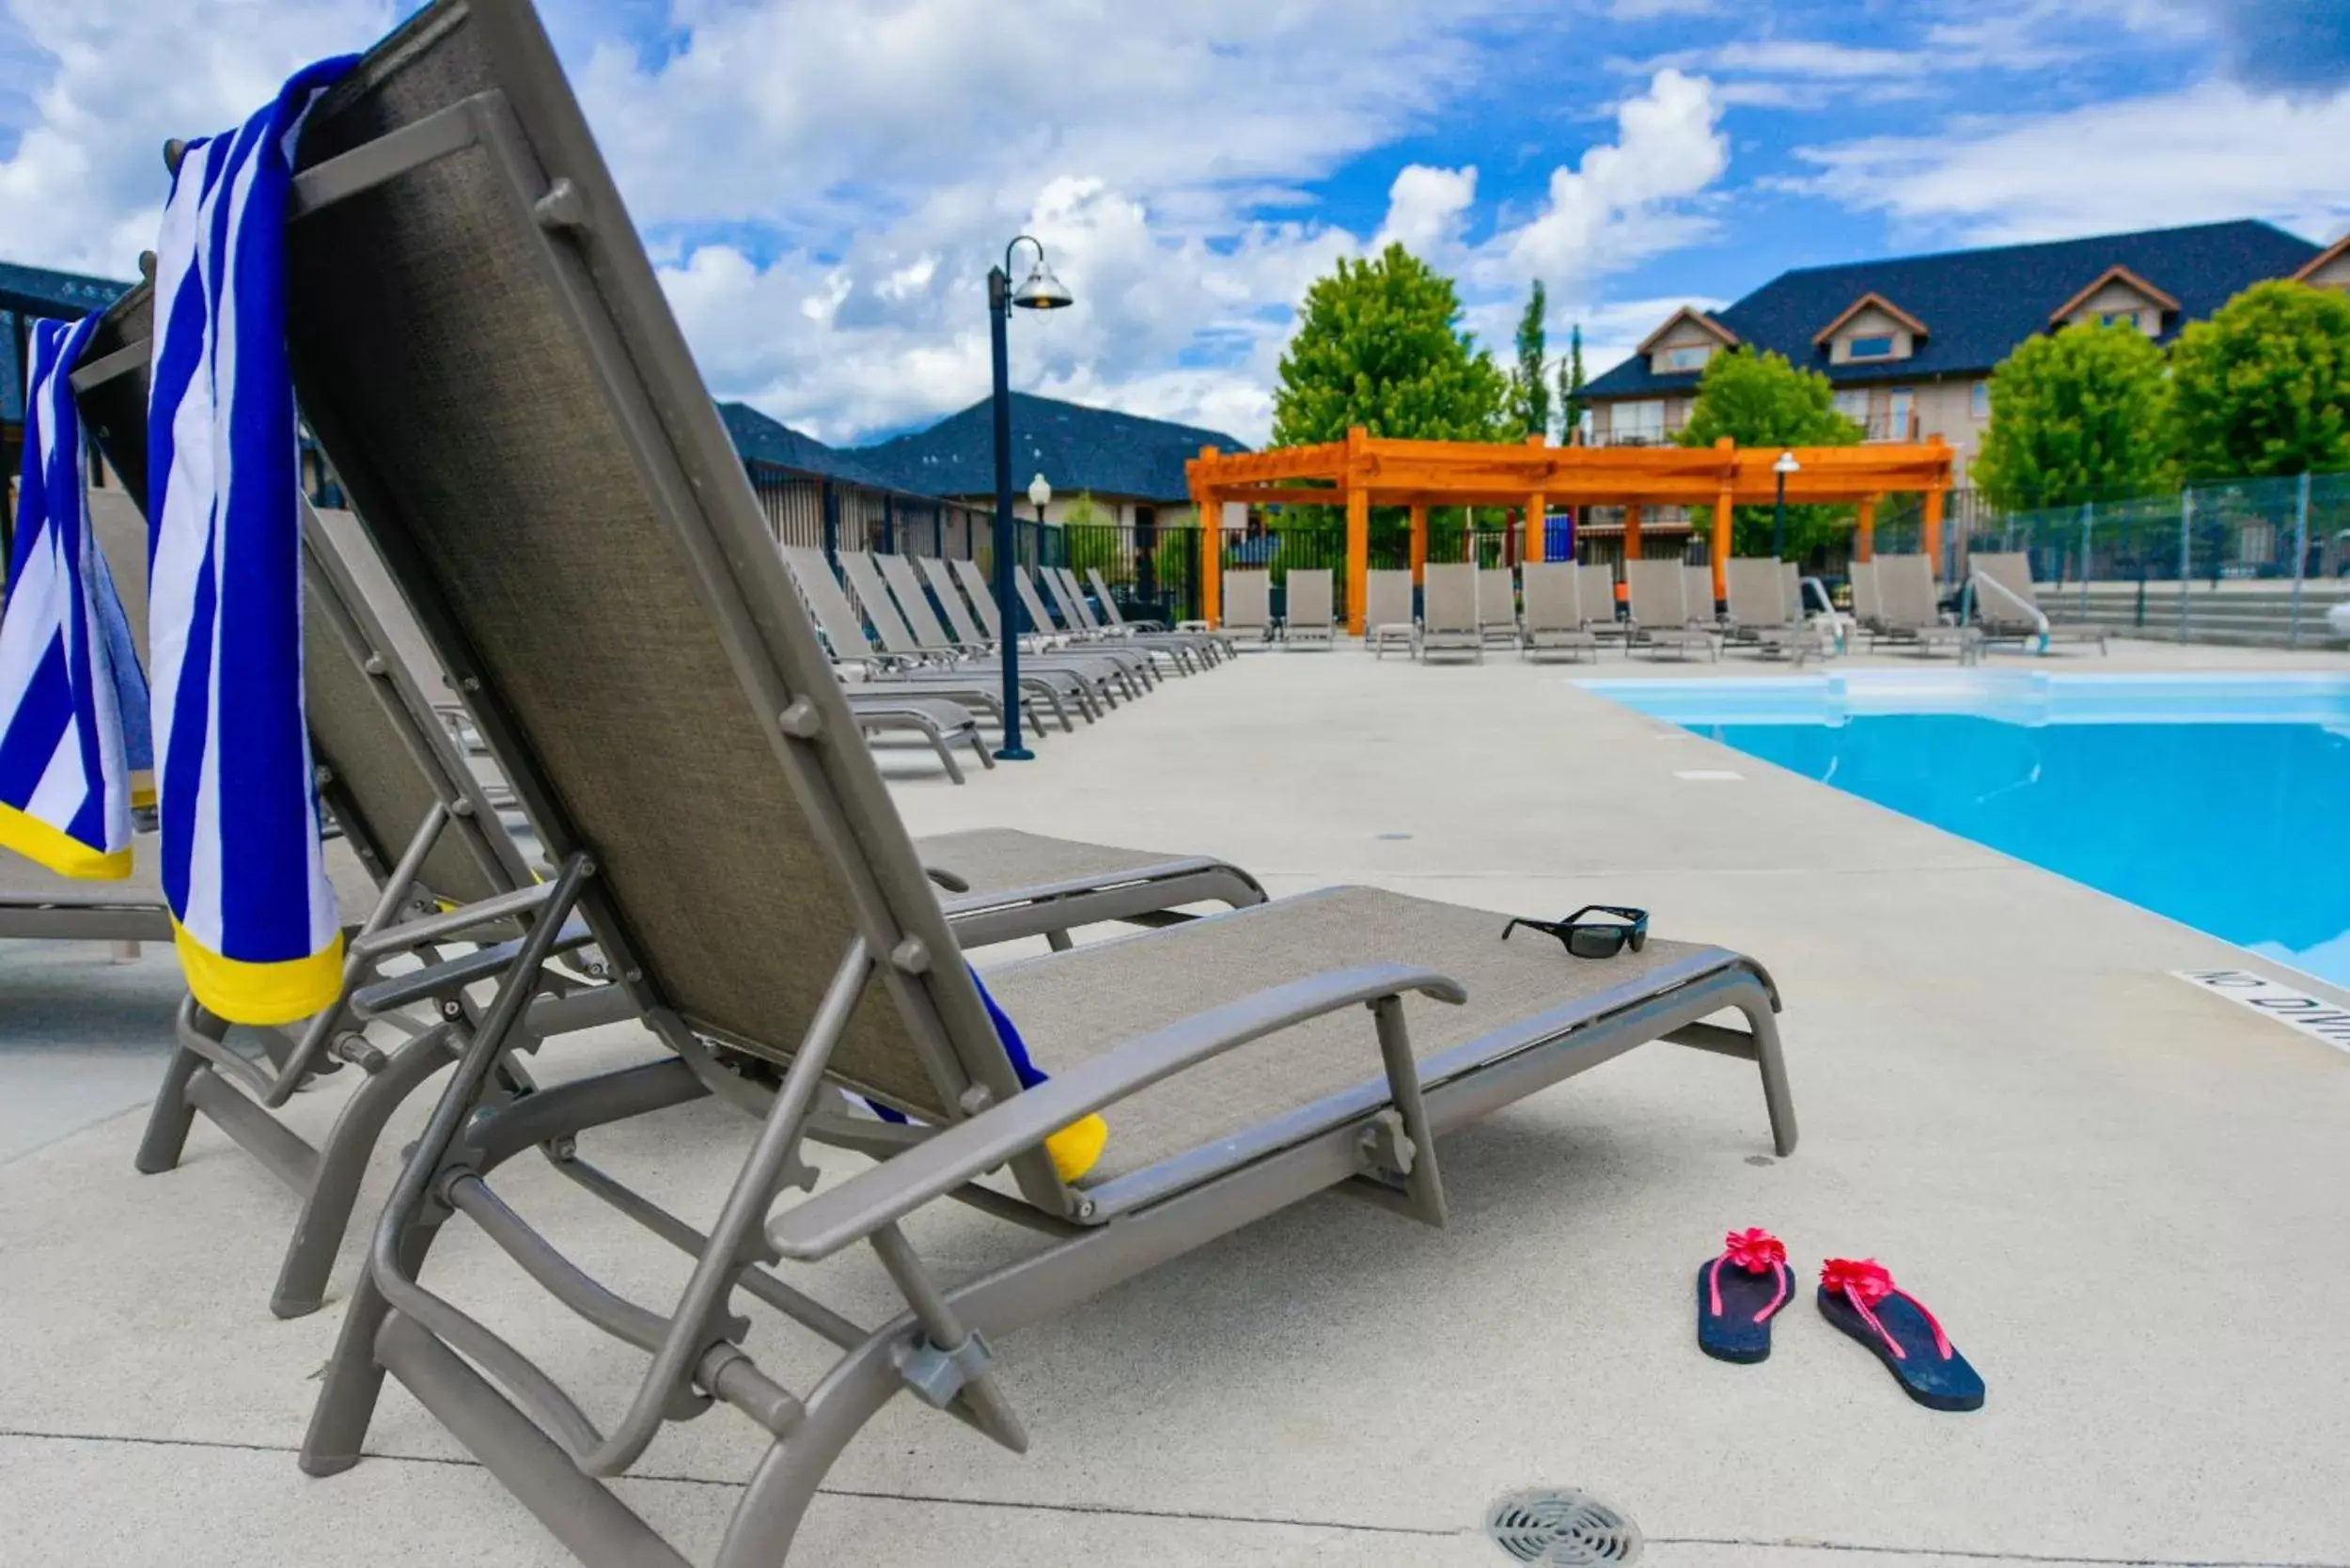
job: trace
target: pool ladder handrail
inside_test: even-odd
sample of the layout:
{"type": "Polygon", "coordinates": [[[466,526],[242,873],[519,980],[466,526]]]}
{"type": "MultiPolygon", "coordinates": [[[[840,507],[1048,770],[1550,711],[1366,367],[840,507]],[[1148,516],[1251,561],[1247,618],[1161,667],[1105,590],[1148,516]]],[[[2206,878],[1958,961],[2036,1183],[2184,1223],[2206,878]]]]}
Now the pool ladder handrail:
{"type": "Polygon", "coordinates": [[[2001,600],[2018,609],[2035,628],[2038,637],[2037,652],[2045,654],[2051,643],[2050,623],[2038,605],[1994,578],[1970,570],[1961,604],[1960,624],[1965,627],[1973,618],[1979,588],[1988,589],[2001,600]]]}

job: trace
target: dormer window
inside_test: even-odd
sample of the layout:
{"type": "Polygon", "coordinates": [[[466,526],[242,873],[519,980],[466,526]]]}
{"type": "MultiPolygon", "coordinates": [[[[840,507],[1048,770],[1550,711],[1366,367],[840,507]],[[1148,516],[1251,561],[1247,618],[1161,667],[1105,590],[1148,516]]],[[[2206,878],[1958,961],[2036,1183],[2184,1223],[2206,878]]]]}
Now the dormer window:
{"type": "Polygon", "coordinates": [[[2180,301],[2126,266],[2112,265],[2053,311],[2049,320],[2051,331],[2069,325],[2125,326],[2152,337],[2160,337],[2166,315],[2180,310],[2180,301]]]}
{"type": "Polygon", "coordinates": [[[1683,306],[1639,344],[1638,353],[1647,357],[1652,375],[1690,374],[1701,371],[1716,350],[1738,347],[1738,335],[1693,306],[1683,306]]]}
{"type": "Polygon", "coordinates": [[[1818,332],[1813,340],[1816,347],[1825,352],[1831,364],[1904,360],[1913,356],[1929,331],[1923,321],[1879,293],[1872,291],[1862,294],[1818,332]]]}
{"type": "Polygon", "coordinates": [[[1698,345],[1673,347],[1663,351],[1664,369],[1668,372],[1701,371],[1714,351],[1712,344],[1698,345]]]}
{"type": "Polygon", "coordinates": [[[1888,359],[1895,357],[1897,351],[1897,339],[1891,333],[1854,337],[1846,340],[1846,358],[1852,361],[1888,359]]]}

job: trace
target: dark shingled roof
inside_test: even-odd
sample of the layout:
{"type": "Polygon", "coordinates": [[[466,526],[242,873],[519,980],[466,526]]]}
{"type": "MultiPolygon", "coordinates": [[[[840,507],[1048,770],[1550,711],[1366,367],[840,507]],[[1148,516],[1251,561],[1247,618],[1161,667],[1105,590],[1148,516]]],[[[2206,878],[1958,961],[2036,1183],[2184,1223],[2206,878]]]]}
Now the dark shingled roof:
{"type": "MultiPolygon", "coordinates": [[[[0,261],[0,310],[25,317],[74,320],[109,306],[133,286],[128,283],[0,261]]],[[[24,372],[18,357],[18,333],[12,328],[0,334],[0,421],[14,423],[22,421],[24,372]]]]}
{"type": "MultiPolygon", "coordinates": [[[[2264,222],[2239,220],[2201,226],[1792,270],[1712,316],[1748,345],[1783,353],[1795,365],[1829,372],[1840,386],[1987,373],[2019,343],[2048,329],[2050,314],[2117,263],[2179,300],[2180,310],[2165,319],[2164,341],[2187,321],[2207,317],[2252,282],[2290,275],[2320,248],[2264,222]],[[1905,360],[1829,368],[1828,348],[1812,339],[1861,295],[1872,291],[1926,323],[1928,336],[1905,360]]],[[[1606,398],[1694,390],[1700,372],[1654,374],[1646,356],[1635,355],[1590,383],[1586,395],[1606,398]]]]}
{"type": "MultiPolygon", "coordinates": [[[[1230,452],[1248,450],[1228,433],[1015,392],[1011,396],[1012,458],[1014,490],[1022,490],[1041,471],[1058,493],[1071,495],[1080,491],[1172,503],[1189,499],[1183,463],[1206,445],[1230,452]]],[[[905,490],[932,495],[985,495],[994,491],[992,415],[985,399],[924,431],[854,451],[854,458],[885,474],[905,490]]]]}
{"type": "Polygon", "coordinates": [[[747,463],[760,463],[880,491],[902,491],[906,488],[851,454],[792,429],[741,402],[722,402],[717,407],[739,455],[747,463]]]}

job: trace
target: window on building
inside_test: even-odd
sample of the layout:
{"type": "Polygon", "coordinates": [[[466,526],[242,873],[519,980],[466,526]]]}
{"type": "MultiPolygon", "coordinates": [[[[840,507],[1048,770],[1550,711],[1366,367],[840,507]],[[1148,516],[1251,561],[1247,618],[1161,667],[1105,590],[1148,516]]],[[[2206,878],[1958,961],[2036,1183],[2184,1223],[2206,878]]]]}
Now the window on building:
{"type": "Polygon", "coordinates": [[[1618,443],[1655,444],[1662,441],[1665,431],[1665,403],[1661,399],[1623,402],[1615,407],[1611,428],[1611,438],[1618,443]]]}
{"type": "Polygon", "coordinates": [[[2124,325],[2143,331],[2141,313],[2136,309],[2101,312],[2099,316],[2100,324],[2106,326],[2124,325]]]}
{"type": "Polygon", "coordinates": [[[1865,390],[1843,390],[1834,394],[1834,408],[1838,414],[1865,427],[1869,417],[1870,394],[1865,390]]]}
{"type": "Polygon", "coordinates": [[[1991,384],[1986,379],[1973,383],[1970,391],[1970,412],[1973,418],[1987,419],[1991,414],[1991,384]]]}
{"type": "Polygon", "coordinates": [[[1665,368],[1668,371],[1689,371],[1702,369],[1713,351],[1711,345],[1698,345],[1667,349],[1665,355],[1665,368]]]}
{"type": "Polygon", "coordinates": [[[1889,333],[1851,337],[1848,341],[1847,357],[1854,360],[1891,358],[1895,353],[1895,337],[1889,333]]]}
{"type": "Polygon", "coordinates": [[[1906,441],[1913,439],[1912,422],[1914,406],[1914,394],[1909,388],[1894,388],[1888,395],[1887,428],[1880,433],[1883,440],[1906,441]]]}

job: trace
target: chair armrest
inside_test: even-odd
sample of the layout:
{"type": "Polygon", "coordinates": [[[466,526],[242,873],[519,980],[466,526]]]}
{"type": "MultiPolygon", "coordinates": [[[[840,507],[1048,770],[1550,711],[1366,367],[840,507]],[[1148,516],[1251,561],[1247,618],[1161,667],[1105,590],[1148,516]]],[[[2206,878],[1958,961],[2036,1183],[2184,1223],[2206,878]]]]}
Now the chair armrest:
{"type": "Polygon", "coordinates": [[[1456,1005],[1467,997],[1460,983],[1432,969],[1397,963],[1383,963],[1336,970],[1260,991],[1128,1040],[1059,1076],[941,1131],[915,1148],[798,1204],[768,1224],[768,1237],[784,1258],[817,1261],[858,1241],[1029,1150],[1061,1128],[1186,1069],[1283,1028],[1320,1015],[1414,991],[1456,1005]]]}
{"type": "Polygon", "coordinates": [[[457,938],[488,926],[502,924],[544,903],[552,894],[553,883],[540,883],[431,915],[396,923],[353,938],[348,948],[354,956],[365,957],[457,938]]]}
{"type": "MultiPolygon", "coordinates": [[[[526,938],[515,938],[376,981],[352,992],[350,1000],[353,1013],[368,1019],[421,1001],[444,999],[504,972],[519,954],[526,938]]],[[[562,952],[590,944],[595,936],[584,921],[575,918],[566,921],[549,952],[562,952]]]]}

